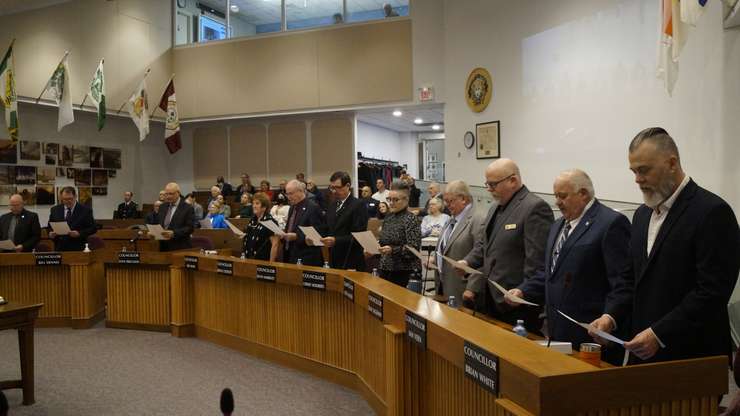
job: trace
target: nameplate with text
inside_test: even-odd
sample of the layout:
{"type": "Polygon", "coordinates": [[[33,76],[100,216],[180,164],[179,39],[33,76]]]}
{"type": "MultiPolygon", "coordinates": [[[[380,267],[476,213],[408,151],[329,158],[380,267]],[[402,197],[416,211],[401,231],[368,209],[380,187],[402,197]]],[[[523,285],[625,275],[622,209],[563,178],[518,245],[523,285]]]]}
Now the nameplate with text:
{"type": "Polygon", "coordinates": [[[258,265],[256,269],[256,279],[259,281],[276,282],[276,278],[277,270],[275,266],[270,266],[258,265]]]}
{"type": "Polygon", "coordinates": [[[370,291],[368,294],[368,312],[377,318],[382,321],[383,319],[383,297],[375,293],[370,291]]]}
{"type": "Polygon", "coordinates": [[[354,302],[355,289],[355,283],[352,281],[344,277],[343,282],[343,295],[348,299],[353,302],[354,302]]]}
{"type": "Polygon", "coordinates": [[[123,251],[118,253],[118,264],[141,264],[140,252],[136,251],[123,251]]]}
{"type": "Polygon", "coordinates": [[[303,283],[303,287],[307,289],[326,291],[326,275],[325,273],[306,271],[302,271],[303,283]]]}
{"type": "Polygon", "coordinates": [[[425,318],[423,318],[412,312],[406,310],[405,316],[406,332],[406,337],[411,341],[419,345],[422,349],[426,349],[427,337],[427,322],[425,318]]]}
{"type": "Polygon", "coordinates": [[[184,259],[184,265],[186,269],[193,270],[198,270],[198,266],[199,258],[195,256],[185,256],[184,259]]]}
{"type": "Polygon", "coordinates": [[[35,261],[37,266],[43,266],[62,265],[62,253],[52,252],[54,253],[34,253],[35,261]]]}
{"type": "Polygon", "coordinates": [[[498,393],[498,369],[499,361],[498,357],[472,343],[465,341],[464,346],[464,368],[465,376],[475,381],[482,387],[495,395],[498,393]]]}
{"type": "Polygon", "coordinates": [[[229,261],[226,261],[220,260],[218,261],[217,262],[217,274],[220,274],[229,276],[233,275],[233,262],[229,261]]]}

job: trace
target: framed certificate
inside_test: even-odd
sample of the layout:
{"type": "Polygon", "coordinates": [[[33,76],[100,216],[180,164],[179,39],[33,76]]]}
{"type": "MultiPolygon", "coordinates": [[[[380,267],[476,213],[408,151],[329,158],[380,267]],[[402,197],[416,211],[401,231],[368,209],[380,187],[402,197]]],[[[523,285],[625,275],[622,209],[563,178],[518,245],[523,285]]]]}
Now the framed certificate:
{"type": "Polygon", "coordinates": [[[500,121],[491,121],[493,122],[480,123],[476,124],[476,159],[483,159],[500,158],[500,121]]]}

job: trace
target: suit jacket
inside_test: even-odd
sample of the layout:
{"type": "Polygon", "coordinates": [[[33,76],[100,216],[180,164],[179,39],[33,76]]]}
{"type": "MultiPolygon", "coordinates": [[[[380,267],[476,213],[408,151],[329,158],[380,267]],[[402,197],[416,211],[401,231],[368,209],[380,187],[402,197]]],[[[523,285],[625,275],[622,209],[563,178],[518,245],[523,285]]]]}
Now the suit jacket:
{"type": "Polygon", "coordinates": [[[630,224],[626,217],[594,200],[593,204],[583,215],[577,226],[571,231],[562,248],[552,273],[553,251],[565,222],[564,217],[558,220],[550,228],[545,255],[545,269],[519,286],[526,299],[539,304],[546,303],[549,334],[552,340],[572,342],[575,349],[583,342],[594,342],[587,332],[564,318],[557,311],[558,309],[581,322],[589,323],[606,312],[616,320],[618,332],[630,326],[629,317],[631,312],[634,278],[629,250],[630,224]]]}
{"type": "Polygon", "coordinates": [[[160,206],[158,217],[158,222],[163,228],[173,231],[174,235],[170,240],[160,241],[160,251],[169,251],[192,248],[190,237],[193,231],[193,222],[194,214],[193,207],[185,202],[181,197],[168,226],[165,227],[165,220],[171,203],[165,203],[160,206]]]}
{"type": "MultiPolygon", "coordinates": [[[[444,226],[435,251],[453,259],[461,259],[467,255],[473,249],[476,237],[478,236],[484,220],[481,215],[477,215],[475,211],[476,206],[471,204],[467,211],[461,219],[456,225],[445,245],[444,250],[441,248],[443,236],[447,233],[447,230],[450,225],[450,221],[444,226]]],[[[467,289],[474,290],[471,279],[458,275],[454,268],[443,260],[437,259],[437,266],[441,266],[441,272],[435,271],[435,279],[436,287],[441,287],[441,293],[447,298],[454,295],[458,302],[462,303],[462,294],[467,289]]]]}
{"type": "Polygon", "coordinates": [[[120,203],[118,206],[115,217],[121,219],[138,218],[138,208],[135,202],[131,201],[127,206],[125,203],[120,203]]]}
{"type": "Polygon", "coordinates": [[[650,327],[665,345],[650,361],[662,361],[716,355],[730,355],[731,343],[727,305],[737,279],[740,266],[740,231],[732,208],[718,196],[698,186],[691,179],[676,199],[658,233],[649,256],[647,252],[648,227],[653,210],[643,204],[634,214],[632,229],[631,248],[636,281],[635,285],[632,336],[650,327]]]}
{"type": "Polygon", "coordinates": [[[497,214],[491,235],[487,236],[486,229],[497,209],[496,205],[492,206],[480,230],[473,249],[464,259],[473,268],[479,269],[483,274],[471,276],[471,286],[478,295],[485,293],[485,284],[488,283],[488,290],[492,294],[496,309],[502,314],[512,309],[503,301],[503,295],[489,281],[495,281],[507,289],[517,287],[525,280],[544,270],[545,248],[550,227],[554,220],[552,210],[547,203],[523,186],[512,198],[506,206],[497,214]]]}
{"type": "Polygon", "coordinates": [[[294,230],[285,230],[288,232],[295,232],[297,235],[297,239],[286,244],[286,258],[288,262],[295,263],[301,258],[303,265],[319,266],[323,266],[323,257],[320,248],[315,246],[308,246],[305,241],[305,236],[298,226],[313,226],[319,231],[322,227],[324,222],[320,207],[315,202],[310,199],[306,198],[300,204],[291,206],[286,220],[286,224],[290,225],[290,219],[294,212],[296,212],[294,230]]]}
{"type": "MultiPolygon", "coordinates": [[[[87,237],[95,233],[97,229],[93,216],[93,210],[77,202],[74,207],[69,219],[67,222],[71,230],[80,232],[80,236],[76,238],[71,237],[67,235],[63,236],[56,236],[54,239],[55,251],[82,251],[87,241],[87,237]]],[[[51,207],[49,222],[60,222],[65,220],[65,206],[61,204],[51,207]]],[[[47,230],[52,231],[50,225],[47,230]]]]}
{"type": "Polygon", "coordinates": [[[324,236],[333,236],[336,240],[335,246],[331,250],[331,264],[332,268],[343,269],[354,269],[360,271],[365,271],[365,262],[363,250],[361,245],[355,241],[351,233],[354,232],[367,231],[368,215],[367,210],[363,202],[350,194],[338,212],[336,210],[336,205],[339,201],[329,206],[326,212],[326,224],[323,231],[324,236]]]}
{"type": "MultiPolygon", "coordinates": [[[[36,213],[23,209],[18,218],[14,234],[13,243],[17,245],[23,245],[23,252],[31,252],[36,246],[40,240],[41,231],[38,216],[36,213]]],[[[0,216],[0,240],[7,240],[10,222],[14,214],[8,213],[0,216]]]]}

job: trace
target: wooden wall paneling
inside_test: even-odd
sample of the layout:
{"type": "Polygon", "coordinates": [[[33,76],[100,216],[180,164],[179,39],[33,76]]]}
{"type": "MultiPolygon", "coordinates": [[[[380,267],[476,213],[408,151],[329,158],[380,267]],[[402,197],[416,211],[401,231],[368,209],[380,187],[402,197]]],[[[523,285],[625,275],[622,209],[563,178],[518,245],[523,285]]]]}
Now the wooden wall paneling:
{"type": "Polygon", "coordinates": [[[170,290],[170,272],[168,266],[138,265],[124,265],[108,264],[106,268],[107,291],[108,295],[107,326],[113,327],[156,330],[169,332],[171,320],[170,290]]]}
{"type": "Polygon", "coordinates": [[[0,294],[10,302],[37,303],[44,303],[44,307],[40,309],[38,322],[40,326],[44,326],[44,318],[62,318],[69,319],[71,315],[69,266],[51,266],[41,269],[35,266],[13,266],[3,265],[0,269],[0,294]]]}
{"type": "Polygon", "coordinates": [[[262,124],[245,124],[231,126],[229,135],[230,141],[230,182],[235,188],[241,184],[240,174],[245,173],[250,175],[253,185],[259,188],[259,181],[267,177],[267,133],[266,126],[262,124]]]}
{"type": "Polygon", "coordinates": [[[328,186],[331,173],[341,170],[347,171],[350,176],[354,175],[353,163],[354,139],[352,132],[352,124],[350,119],[346,118],[337,119],[321,119],[311,122],[311,176],[318,186],[328,186]]]}
{"type": "Polygon", "coordinates": [[[171,313],[171,326],[172,335],[181,337],[194,335],[193,329],[194,323],[193,296],[194,298],[192,272],[182,268],[173,266],[170,267],[171,313]]]}
{"type": "Polygon", "coordinates": [[[404,395],[404,376],[403,371],[404,365],[403,361],[404,357],[404,340],[405,334],[404,329],[391,325],[385,325],[386,330],[385,335],[386,383],[387,381],[386,397],[387,416],[403,416],[404,404],[406,398],[404,395]]]}
{"type": "Polygon", "coordinates": [[[307,168],[306,163],[306,131],[305,122],[301,121],[297,122],[278,122],[270,124],[268,132],[269,180],[273,186],[277,186],[280,180],[285,179],[289,180],[295,178],[295,175],[300,172],[306,172],[307,168]]]}
{"type": "Polygon", "coordinates": [[[211,127],[200,127],[194,130],[193,135],[193,153],[194,187],[202,189],[208,189],[215,184],[216,177],[223,175],[225,178],[228,174],[225,160],[227,148],[227,135],[225,127],[213,126],[211,127]]]}
{"type": "Polygon", "coordinates": [[[70,311],[73,327],[78,328],[87,328],[93,325],[98,319],[102,318],[105,311],[105,301],[106,293],[105,280],[102,263],[96,262],[95,263],[70,265],[70,311]]]}

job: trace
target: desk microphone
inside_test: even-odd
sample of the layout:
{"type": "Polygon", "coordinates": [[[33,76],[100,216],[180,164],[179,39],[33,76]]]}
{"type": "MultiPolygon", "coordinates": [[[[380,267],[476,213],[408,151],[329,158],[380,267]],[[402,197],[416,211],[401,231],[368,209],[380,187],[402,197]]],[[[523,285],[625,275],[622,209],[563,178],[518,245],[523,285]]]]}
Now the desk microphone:
{"type": "Polygon", "coordinates": [[[128,244],[133,244],[134,246],[134,251],[138,251],[138,249],[136,243],[143,235],[144,234],[142,230],[138,230],[135,236],[135,237],[130,240],[129,240],[128,244]]]}
{"type": "Polygon", "coordinates": [[[221,393],[220,402],[220,410],[224,416],[229,416],[233,413],[234,409],[234,401],[232,392],[229,388],[225,388],[221,393]]]}

